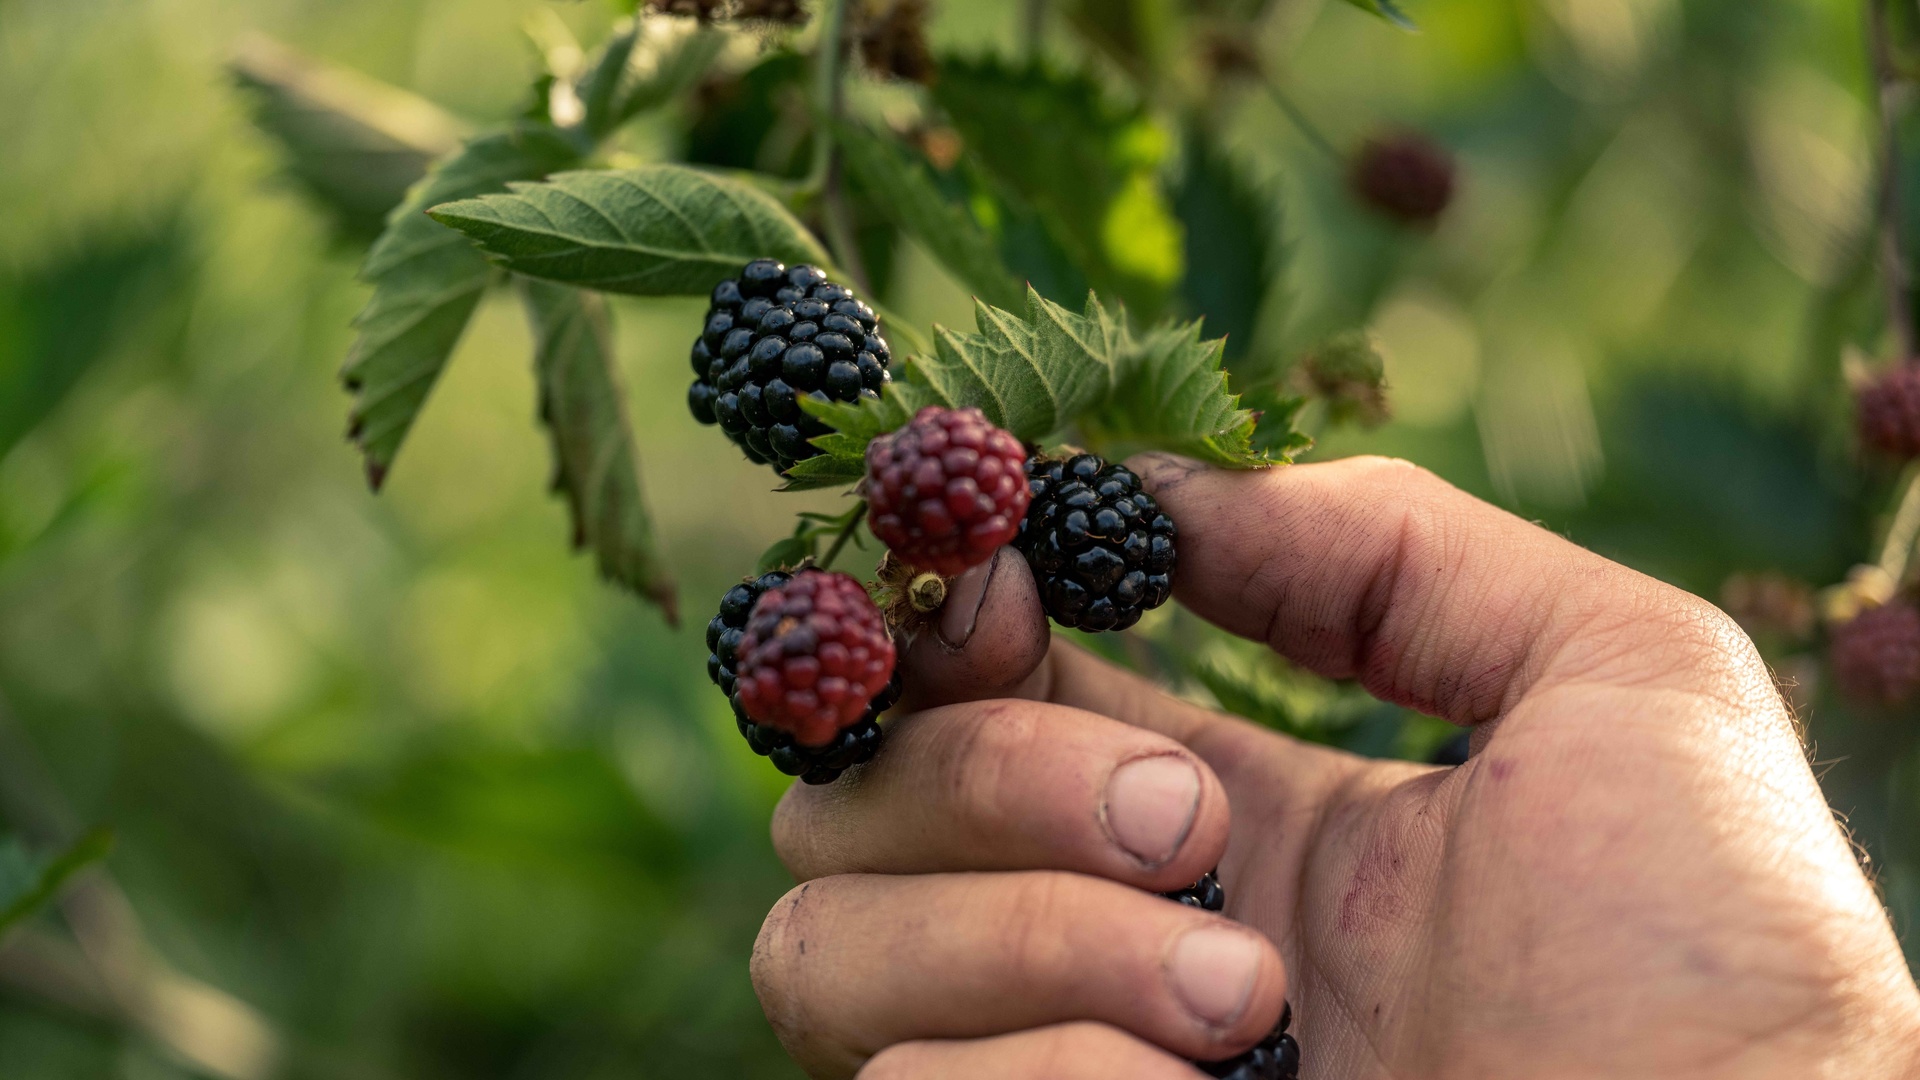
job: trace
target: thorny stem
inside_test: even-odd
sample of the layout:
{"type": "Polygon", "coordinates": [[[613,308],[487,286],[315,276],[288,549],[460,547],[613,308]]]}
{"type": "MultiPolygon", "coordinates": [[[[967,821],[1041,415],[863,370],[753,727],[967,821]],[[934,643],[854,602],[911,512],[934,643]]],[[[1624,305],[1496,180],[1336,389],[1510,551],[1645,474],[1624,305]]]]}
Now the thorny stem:
{"type": "Polygon", "coordinates": [[[1266,90],[1273,101],[1307,140],[1336,164],[1344,164],[1345,157],[1335,145],[1276,82],[1270,77],[1262,81],[1266,90]]]}
{"type": "Polygon", "coordinates": [[[1887,0],[1868,0],[1868,36],[1875,81],[1881,157],[1880,244],[1888,307],[1888,318],[1894,328],[1902,364],[1920,363],[1920,342],[1916,341],[1915,319],[1912,304],[1910,270],[1902,240],[1904,217],[1895,117],[1901,81],[1894,67],[1886,21],[1887,0]]]}
{"type": "Polygon", "coordinates": [[[1920,466],[1910,469],[1903,483],[1903,493],[1883,543],[1878,564],[1895,583],[1903,583],[1911,564],[1916,543],[1920,541],[1920,466]]]}
{"type": "Polygon", "coordinates": [[[834,563],[852,538],[864,519],[868,511],[868,505],[863,499],[848,522],[843,528],[818,565],[823,570],[831,569],[834,563]]]}

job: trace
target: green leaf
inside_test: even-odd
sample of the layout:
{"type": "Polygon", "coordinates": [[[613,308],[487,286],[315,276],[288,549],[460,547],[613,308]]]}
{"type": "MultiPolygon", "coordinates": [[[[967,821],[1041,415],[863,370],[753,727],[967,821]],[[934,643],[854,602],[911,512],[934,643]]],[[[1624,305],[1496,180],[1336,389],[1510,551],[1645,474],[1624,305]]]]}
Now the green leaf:
{"type": "Polygon", "coordinates": [[[793,535],[774,543],[762,555],[757,564],[756,573],[764,573],[777,569],[792,569],[808,559],[818,559],[821,541],[847,534],[855,546],[863,546],[857,531],[867,512],[867,504],[863,500],[841,514],[835,515],[812,512],[800,512],[793,535]]]}
{"type": "Polygon", "coordinates": [[[843,123],[836,129],[845,164],[854,178],[874,195],[876,203],[896,225],[913,236],[962,283],[986,303],[1007,306],[1019,304],[1023,289],[1002,262],[995,239],[983,229],[966,207],[950,201],[939,189],[920,160],[909,160],[905,151],[895,143],[856,124],[843,123]]]}
{"type": "Polygon", "coordinates": [[[1205,269],[1184,276],[1181,291],[1190,315],[1205,317],[1208,333],[1226,338],[1226,363],[1240,375],[1249,370],[1242,364],[1255,342],[1261,315],[1272,290],[1280,285],[1284,267],[1284,251],[1278,228],[1278,196],[1247,176],[1245,167],[1225,151],[1210,132],[1196,125],[1188,136],[1184,174],[1172,201],[1184,227],[1186,266],[1205,269]]]}
{"type": "Polygon", "coordinates": [[[229,68],[235,80],[249,94],[254,123],[281,145],[284,170],[333,216],[340,232],[370,241],[380,233],[387,215],[435,161],[457,149],[463,125],[432,102],[371,78],[306,57],[264,36],[245,37],[229,68]]]}
{"type": "Polygon", "coordinates": [[[1089,74],[1062,75],[1037,62],[1016,68],[1001,61],[946,58],[932,95],[961,135],[968,154],[1035,211],[1097,291],[1118,297],[1137,311],[1156,312],[1180,272],[1177,228],[1158,191],[1157,174],[1167,148],[1163,133],[1141,106],[1116,104],[1089,74]]]}
{"type": "Polygon", "coordinates": [[[1221,368],[1221,341],[1201,341],[1199,323],[1169,324],[1137,335],[1093,296],[1078,316],[1029,290],[1025,317],[977,302],[977,334],[962,334],[937,326],[934,355],[916,356],[879,399],[847,404],[802,401],[803,409],[835,429],[835,434],[812,440],[824,453],[788,471],[794,485],[819,486],[846,482],[862,474],[861,455],[870,439],[899,426],[925,404],[980,408],[992,422],[1025,441],[1043,443],[1071,433],[1092,444],[1175,450],[1227,467],[1259,467],[1275,461],[1253,444],[1259,417],[1241,406],[1221,368]]]}
{"type": "Polygon", "coordinates": [[[442,228],[422,213],[426,208],[453,199],[501,189],[508,181],[538,177],[578,161],[576,146],[552,128],[529,124],[476,138],[434,167],[391,214],[386,231],[373,247],[362,270],[362,278],[374,286],[374,295],[356,319],[357,337],[342,372],[343,382],[355,396],[349,431],[364,453],[370,482],[377,490],[493,275],[484,258],[458,234],[442,228]]]}
{"type": "Polygon", "coordinates": [[[604,137],[635,116],[663,105],[697,82],[711,66],[728,42],[725,34],[691,21],[664,17],[640,19],[610,38],[579,84],[578,92],[585,109],[587,131],[596,138],[604,137]]]}
{"type": "Polygon", "coordinates": [[[626,395],[615,357],[606,300],[598,294],[523,278],[517,283],[536,339],[536,368],[541,414],[554,446],[555,486],[569,501],[576,545],[593,549],[602,575],[661,607],[671,623],[677,621],[675,589],[663,563],[641,485],[638,454],[626,409],[626,395]]]}
{"type": "Polygon", "coordinates": [[[1252,445],[1258,418],[1231,393],[1222,366],[1222,341],[1201,339],[1199,321],[1158,327],[1131,341],[1122,356],[1116,389],[1107,404],[1084,422],[1085,430],[1098,439],[1178,452],[1221,466],[1240,468],[1260,467],[1270,461],[1252,445]]]}
{"type": "Polygon", "coordinates": [[[430,210],[431,217],[469,236],[496,262],[517,273],[597,290],[642,295],[702,295],[752,259],[768,257],[788,262],[831,265],[826,252],[801,223],[773,197],[742,181],[677,165],[660,164],[625,170],[562,173],[543,183],[511,184],[509,193],[444,203],[430,210]]]}
{"type": "Polygon", "coordinates": [[[1416,31],[1419,27],[1399,6],[1398,0],[1347,0],[1347,2],[1360,9],[1375,15],[1405,30],[1416,31]]]}
{"type": "Polygon", "coordinates": [[[39,910],[56,897],[64,884],[78,871],[106,857],[113,845],[113,833],[103,828],[88,833],[64,851],[48,859],[35,858],[12,837],[0,839],[0,934],[39,910]]]}

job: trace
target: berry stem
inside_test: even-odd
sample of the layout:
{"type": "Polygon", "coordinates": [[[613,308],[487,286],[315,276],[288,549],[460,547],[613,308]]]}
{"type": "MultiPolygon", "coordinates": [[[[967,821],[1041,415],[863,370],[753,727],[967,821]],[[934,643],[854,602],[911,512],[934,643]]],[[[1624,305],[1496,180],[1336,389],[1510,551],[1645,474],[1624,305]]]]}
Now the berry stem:
{"type": "Polygon", "coordinates": [[[850,541],[868,513],[868,503],[863,500],[838,535],[818,565],[823,569],[831,569],[835,561],[850,541]]]}
{"type": "Polygon", "coordinates": [[[825,191],[836,159],[837,144],[831,126],[840,117],[843,98],[842,71],[846,50],[847,0],[822,0],[815,20],[820,30],[814,60],[813,106],[819,128],[814,141],[812,164],[804,188],[808,192],[825,191]]]}
{"type": "Polygon", "coordinates": [[[1273,78],[1263,78],[1263,84],[1270,98],[1302,135],[1331,161],[1338,166],[1344,167],[1345,158],[1335,145],[1273,78]]]}
{"type": "Polygon", "coordinates": [[[1895,118],[1899,100],[1900,78],[1893,62],[1886,20],[1887,0],[1868,0],[1868,40],[1877,92],[1875,96],[1881,145],[1880,244],[1888,307],[1887,316],[1894,329],[1902,363],[1920,365],[1920,344],[1916,340],[1910,270],[1901,236],[1905,223],[1895,118]]]}

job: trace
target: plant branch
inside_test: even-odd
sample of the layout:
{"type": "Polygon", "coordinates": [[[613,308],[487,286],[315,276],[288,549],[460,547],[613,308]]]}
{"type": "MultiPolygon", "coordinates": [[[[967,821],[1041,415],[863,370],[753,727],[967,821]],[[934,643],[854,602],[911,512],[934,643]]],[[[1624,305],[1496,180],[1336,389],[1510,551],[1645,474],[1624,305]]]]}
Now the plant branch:
{"type": "Polygon", "coordinates": [[[1888,307],[1887,316],[1894,329],[1902,363],[1920,363],[1920,343],[1916,339],[1910,269],[1902,238],[1905,221],[1895,115],[1899,102],[1900,78],[1893,62],[1886,17],[1887,0],[1868,0],[1868,37],[1876,88],[1881,161],[1880,247],[1888,307]]]}
{"type": "Polygon", "coordinates": [[[844,101],[843,72],[848,0],[824,0],[815,19],[820,29],[814,61],[813,107],[818,128],[813,149],[813,158],[806,185],[808,192],[823,192],[830,181],[837,150],[832,128],[841,115],[844,101]]]}
{"type": "Polygon", "coordinates": [[[835,561],[855,534],[868,512],[868,503],[862,500],[852,516],[836,538],[818,565],[823,569],[831,569],[835,561]]]}
{"type": "Polygon", "coordinates": [[[1270,98],[1302,135],[1333,162],[1343,166],[1346,158],[1335,145],[1278,84],[1269,76],[1262,81],[1270,98]]]}

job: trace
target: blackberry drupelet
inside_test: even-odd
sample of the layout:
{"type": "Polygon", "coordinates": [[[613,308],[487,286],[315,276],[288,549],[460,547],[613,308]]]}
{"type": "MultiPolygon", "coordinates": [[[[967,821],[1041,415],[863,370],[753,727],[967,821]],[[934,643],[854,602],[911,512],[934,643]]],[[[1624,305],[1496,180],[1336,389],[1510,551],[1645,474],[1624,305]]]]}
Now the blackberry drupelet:
{"type": "Polygon", "coordinates": [[[717,425],[756,463],[772,464],[779,472],[818,453],[809,441],[831,429],[800,409],[800,397],[847,402],[875,395],[891,380],[889,347],[880,335],[877,315],[844,286],[831,282],[820,269],[805,265],[790,267],[764,258],[747,264],[738,277],[724,280],[714,289],[702,334],[690,350],[696,379],[689,389],[689,408],[698,422],[717,425]]]}
{"type": "Polygon", "coordinates": [[[1145,611],[1158,607],[1169,599],[1175,562],[1176,527],[1131,470],[1087,453],[1063,460],[1030,459],[1027,466],[1032,501],[1014,542],[1032,566],[1047,614],[1063,626],[1089,631],[1121,630],[1134,625],[1145,611]]]}
{"type": "Polygon", "coordinates": [[[756,754],[768,757],[783,774],[798,777],[808,784],[830,783],[846,769],[872,759],[883,737],[877,719],[898,700],[901,690],[898,670],[884,690],[871,701],[860,721],[841,731],[832,743],[823,747],[798,746],[790,734],[772,726],[755,723],[747,714],[737,692],[736,672],[739,648],[755,603],[765,592],[789,582],[793,575],[785,571],[774,571],[736,585],[723,596],[719,611],[708,625],[707,640],[710,651],[708,666],[710,678],[730,699],[739,732],[756,754]]]}
{"type": "MultiPolygon", "coordinates": [[[[1196,1066],[1209,1075],[1224,1080],[1298,1080],[1301,1052],[1298,1043],[1288,1031],[1291,1021],[1291,1006],[1287,1003],[1274,1030],[1255,1047],[1233,1058],[1217,1062],[1195,1062],[1196,1066]]],[[[1161,895],[1168,899],[1217,913],[1224,907],[1225,895],[1214,870],[1209,872],[1190,887],[1161,895]]]]}

